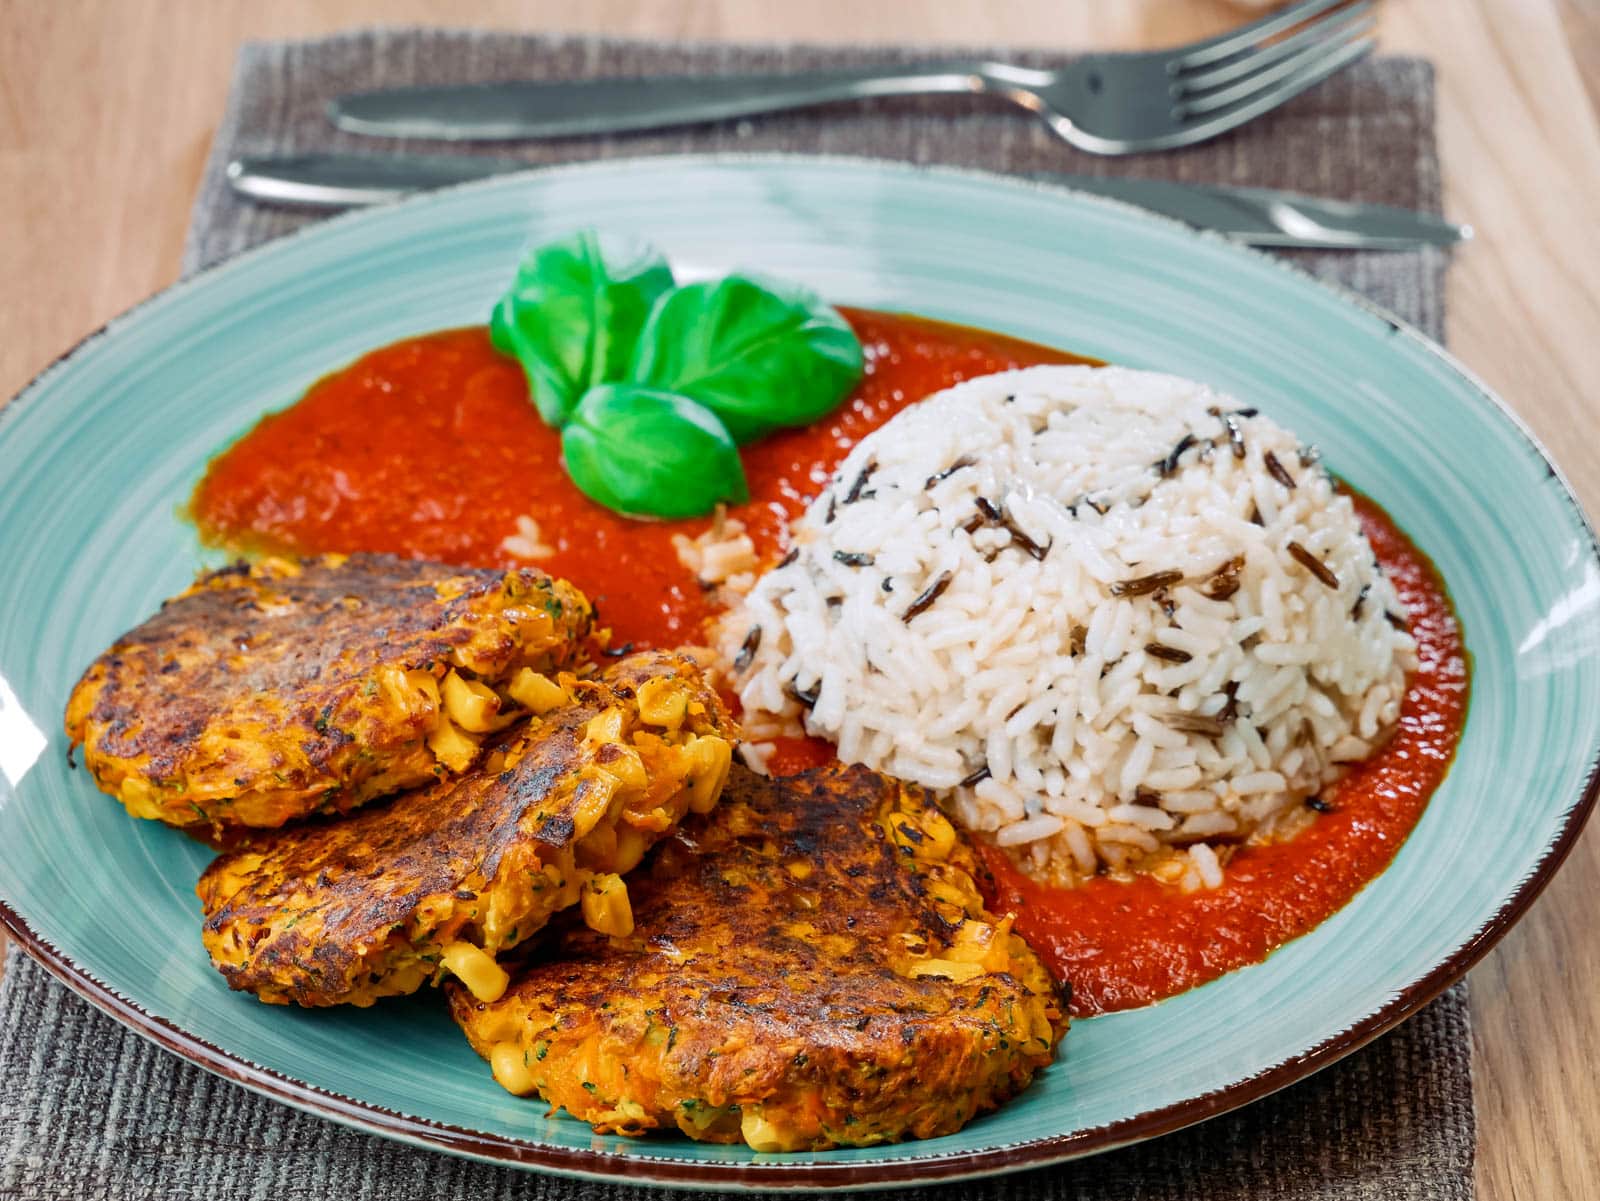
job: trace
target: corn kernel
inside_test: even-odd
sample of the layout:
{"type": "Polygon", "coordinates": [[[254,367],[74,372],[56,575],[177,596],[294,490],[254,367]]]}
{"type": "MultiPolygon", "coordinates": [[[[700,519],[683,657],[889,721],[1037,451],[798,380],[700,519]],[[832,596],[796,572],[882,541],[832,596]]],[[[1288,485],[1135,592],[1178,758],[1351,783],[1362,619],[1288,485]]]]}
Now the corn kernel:
{"type": "Polygon", "coordinates": [[[578,786],[579,791],[577,806],[573,814],[574,834],[576,838],[581,839],[587,836],[606,814],[616,793],[617,787],[616,779],[604,771],[594,769],[583,777],[578,786]]]}
{"type": "Polygon", "coordinates": [[[422,707],[427,713],[437,712],[440,705],[440,693],[437,681],[430,672],[419,669],[406,671],[404,678],[414,695],[420,693],[422,700],[422,707]]]}
{"type": "Polygon", "coordinates": [[[655,677],[638,686],[637,699],[641,721],[670,730],[676,730],[683,724],[687,710],[687,696],[679,681],[666,677],[655,677]]]}
{"type": "Polygon", "coordinates": [[[615,743],[621,741],[624,719],[623,714],[619,708],[608,708],[590,719],[585,730],[585,739],[594,744],[615,743]]]}
{"type": "Polygon", "coordinates": [[[441,690],[446,711],[454,723],[466,730],[476,733],[486,733],[495,728],[501,705],[499,697],[483,683],[464,679],[452,670],[444,679],[441,690]]]}
{"type": "Polygon", "coordinates": [[[620,876],[614,873],[592,876],[583,890],[581,905],[585,923],[597,932],[615,937],[625,937],[633,932],[634,921],[626,885],[620,876]]]}
{"type": "Polygon", "coordinates": [[[615,823],[607,824],[602,823],[596,826],[583,841],[582,850],[582,858],[586,864],[595,866],[614,865],[617,845],[617,831],[615,823]]]}
{"type": "Polygon", "coordinates": [[[993,928],[981,921],[970,919],[962,923],[955,940],[945,953],[948,958],[958,962],[983,964],[989,954],[993,928]]]}
{"type": "Polygon", "coordinates": [[[914,977],[926,976],[947,978],[957,982],[966,982],[985,973],[981,965],[974,963],[966,963],[944,958],[933,958],[914,962],[910,965],[909,974],[914,977]]]}
{"type": "Polygon", "coordinates": [[[444,946],[441,956],[441,963],[462,982],[477,1000],[487,1003],[498,1000],[504,993],[510,977],[485,951],[468,943],[457,941],[444,946]]]}
{"type": "Polygon", "coordinates": [[[553,680],[524,666],[516,672],[507,690],[513,700],[537,716],[542,716],[566,703],[567,695],[553,680]]]}
{"type": "Polygon", "coordinates": [[[785,865],[788,873],[791,877],[799,881],[803,881],[809,878],[813,873],[813,867],[810,862],[803,860],[796,860],[785,865]]]}
{"type": "Polygon", "coordinates": [[[461,730],[447,718],[440,722],[427,737],[427,744],[438,760],[453,772],[464,772],[471,766],[479,750],[478,740],[471,735],[461,730]]]}
{"type": "Polygon", "coordinates": [[[781,1131],[764,1117],[757,1107],[746,1106],[741,1115],[741,1134],[745,1142],[756,1152],[779,1152],[791,1149],[790,1141],[785,1139],[781,1131]]]}
{"type": "Polygon", "coordinates": [[[139,818],[160,819],[163,815],[163,810],[159,802],[157,790],[144,778],[129,776],[119,784],[118,795],[131,816],[139,818]]]}
{"type": "Polygon", "coordinates": [[[1008,973],[1012,968],[1011,947],[1015,914],[1008,914],[995,926],[989,944],[988,951],[982,961],[984,969],[991,973],[1008,973]]]}
{"type": "Polygon", "coordinates": [[[955,849],[957,837],[955,829],[945,815],[936,809],[930,807],[921,814],[919,824],[926,838],[921,848],[922,857],[939,861],[945,861],[955,849]]]}
{"type": "Polygon", "coordinates": [[[630,826],[623,826],[617,831],[616,844],[612,864],[617,872],[621,874],[631,871],[642,859],[650,844],[645,834],[641,831],[630,826]]]}
{"type": "Polygon", "coordinates": [[[705,814],[715,806],[730,773],[732,748],[728,740],[715,736],[698,737],[686,746],[691,758],[691,791],[689,807],[694,813],[705,814]]]}
{"type": "Polygon", "coordinates": [[[496,1009],[487,1009],[482,1012],[477,1028],[480,1036],[485,1042],[493,1043],[515,1041],[526,1027],[526,1018],[513,1010],[501,1007],[496,1009]]]}
{"type": "Polygon", "coordinates": [[[956,907],[964,911],[968,904],[975,899],[947,881],[925,877],[927,894],[936,900],[956,907]]]}
{"type": "Polygon", "coordinates": [[[525,1052],[516,1041],[503,1041],[495,1044],[491,1052],[490,1061],[494,1078],[504,1088],[515,1095],[524,1096],[533,1093],[537,1086],[532,1073],[525,1060],[525,1052]]]}
{"type": "Polygon", "coordinates": [[[635,793],[643,793],[648,789],[649,779],[642,758],[634,748],[618,745],[615,750],[621,753],[612,758],[610,750],[600,768],[614,778],[622,789],[635,793]]]}
{"type": "Polygon", "coordinates": [[[724,1107],[715,1107],[702,1103],[689,1108],[684,1108],[681,1103],[675,1115],[679,1128],[692,1136],[702,1134],[717,1124],[725,1115],[727,1111],[724,1107]]]}

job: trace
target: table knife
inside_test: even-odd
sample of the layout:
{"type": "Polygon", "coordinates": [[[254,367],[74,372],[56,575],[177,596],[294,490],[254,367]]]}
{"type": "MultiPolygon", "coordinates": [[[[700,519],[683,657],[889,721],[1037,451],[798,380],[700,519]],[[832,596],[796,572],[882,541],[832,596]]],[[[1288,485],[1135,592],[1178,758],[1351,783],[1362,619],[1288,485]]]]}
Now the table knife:
{"type": "MultiPolygon", "coordinates": [[[[1124,201],[1250,245],[1285,248],[1412,249],[1423,245],[1449,245],[1470,236],[1470,230],[1434,215],[1392,207],[1317,198],[1268,189],[1201,186],[1158,180],[1035,173],[1030,178],[1124,201]]],[[[287,156],[245,156],[231,161],[226,172],[230,184],[240,195],[265,203],[322,208],[342,208],[383,203],[415,192],[527,169],[529,164],[513,160],[460,156],[388,156],[340,154],[307,154],[287,156]]]]}

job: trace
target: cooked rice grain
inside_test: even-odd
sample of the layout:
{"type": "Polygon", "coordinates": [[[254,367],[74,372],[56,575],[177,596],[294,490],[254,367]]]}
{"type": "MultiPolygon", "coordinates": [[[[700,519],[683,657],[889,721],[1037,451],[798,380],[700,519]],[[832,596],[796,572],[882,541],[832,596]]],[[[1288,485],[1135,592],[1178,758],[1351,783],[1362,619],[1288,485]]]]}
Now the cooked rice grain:
{"type": "Polygon", "coordinates": [[[1386,617],[1403,613],[1345,497],[1293,434],[1233,400],[1190,380],[1118,368],[1042,367],[972,380],[906,410],[854,449],[792,531],[797,553],[763,577],[722,626],[725,662],[747,647],[735,684],[753,729],[812,733],[836,741],[841,757],[939,789],[954,813],[1041,877],[1069,884],[1093,872],[1181,859],[1183,886],[1216,886],[1224,868],[1211,843],[1271,837],[1278,819],[1339,776],[1392,732],[1416,651],[1409,635],[1386,617]],[[870,468],[872,487],[844,505],[843,495],[870,468]]]}

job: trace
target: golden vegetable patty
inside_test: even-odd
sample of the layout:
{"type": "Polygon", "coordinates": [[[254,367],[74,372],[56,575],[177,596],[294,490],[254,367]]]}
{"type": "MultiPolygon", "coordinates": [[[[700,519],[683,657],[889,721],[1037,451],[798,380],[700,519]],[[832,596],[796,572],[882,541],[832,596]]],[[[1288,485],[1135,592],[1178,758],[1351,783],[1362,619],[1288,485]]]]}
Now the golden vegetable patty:
{"type": "Polygon", "coordinates": [[[720,805],[708,818],[690,820],[628,884],[636,916],[632,933],[612,938],[567,922],[552,929],[548,957],[535,958],[499,1001],[485,1004],[463,989],[450,989],[453,1013],[500,1083],[515,1094],[537,1094],[605,1132],[632,1134],[674,1126],[696,1140],[745,1143],[762,1152],[819,1149],[947,1134],[1019,1092],[1050,1059],[1067,1023],[1065,1003],[1044,967],[1010,925],[986,912],[973,880],[978,867],[969,846],[920,790],[865,769],[835,766],[772,782],[736,767],[720,805]]]}
{"type": "Polygon", "coordinates": [[[66,711],[65,728],[101,789],[119,798],[132,814],[180,826],[271,827],[317,812],[344,812],[377,796],[466,769],[477,756],[481,738],[516,717],[518,672],[548,672],[576,664],[594,619],[589,601],[574,586],[534,570],[490,571],[362,554],[237,565],[206,574],[94,662],[73,690],[66,711]]]}
{"type": "Polygon", "coordinates": [[[691,660],[672,653],[643,653],[620,660],[596,679],[543,679],[535,717],[490,748],[479,768],[460,778],[402,795],[354,815],[252,836],[245,846],[216,859],[199,881],[206,948],[231,986],[275,1003],[368,1005],[381,996],[408,993],[449,970],[481,998],[496,998],[508,982],[494,957],[542,928],[555,912],[575,904],[596,929],[623,936],[634,928],[628,892],[620,877],[691,810],[704,813],[714,805],[727,777],[736,730],[707,680],[691,660]]]}

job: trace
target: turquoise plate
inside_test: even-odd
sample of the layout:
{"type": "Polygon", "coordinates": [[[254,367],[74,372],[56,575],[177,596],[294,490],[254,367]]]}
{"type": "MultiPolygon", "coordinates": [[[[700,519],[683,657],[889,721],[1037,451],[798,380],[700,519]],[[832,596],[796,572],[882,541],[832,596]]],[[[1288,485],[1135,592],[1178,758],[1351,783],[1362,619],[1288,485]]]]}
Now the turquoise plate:
{"type": "Polygon", "coordinates": [[[1507,410],[1435,345],[1381,313],[1265,258],[1114,203],[995,177],[850,160],[695,158],[624,161],[509,176],[318,225],[239,257],[158,296],[85,341],[0,414],[0,557],[7,583],[0,619],[0,914],[27,950],[70,986],[159,1044],[241,1084],[333,1119],[412,1143],[556,1172],[683,1185],[774,1188],[954,1179],[1058,1161],[1169,1131],[1262,1096],[1334,1061],[1418,1009],[1476,961],[1533,900],[1571,845],[1594,800],[1600,684],[1600,569],[1590,528],[1556,469],[1507,410]],[[694,274],[743,266],[806,282],[836,302],[914,311],[1212,382],[1269,412],[1321,445],[1333,470],[1383,504],[1440,567],[1459,609],[1476,669],[1471,714],[1455,767],[1391,867],[1334,919],[1258,964],[1155,1007],[1076,1023],[1062,1058],[1020,1099],[953,1136],[892,1147],[782,1156],[665,1138],[609,1138],[501,1092],[431,995],[363,1011],[296,1012],[230,993],[205,959],[193,886],[209,852],[171,829],[132,820],[67,764],[60,717],[70,687],[93,655],[191,579],[198,549],[176,512],[210,457],[255,420],[360,353],[411,333],[483,321],[524,244],[585,225],[644,235],[694,274]]]}

